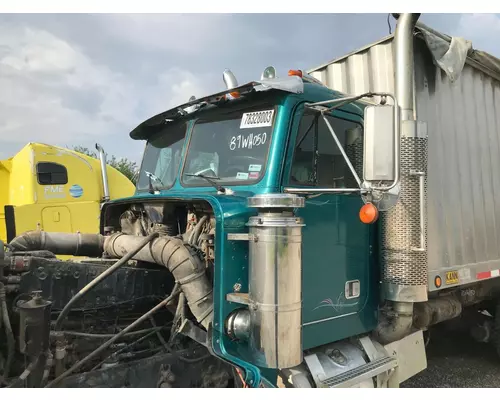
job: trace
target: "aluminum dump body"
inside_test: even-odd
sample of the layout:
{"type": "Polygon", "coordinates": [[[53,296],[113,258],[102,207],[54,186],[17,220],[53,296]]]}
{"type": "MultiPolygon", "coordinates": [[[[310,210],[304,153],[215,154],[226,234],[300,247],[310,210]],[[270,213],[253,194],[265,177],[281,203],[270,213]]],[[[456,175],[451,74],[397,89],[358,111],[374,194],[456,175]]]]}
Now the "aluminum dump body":
{"type": "MultiPolygon", "coordinates": [[[[498,276],[500,267],[500,60],[483,52],[465,48],[469,43],[462,39],[446,37],[418,23],[414,43],[415,74],[414,85],[415,120],[426,122],[428,139],[426,198],[426,252],[429,292],[498,276]],[[437,288],[434,281],[438,274],[442,279],[442,286],[437,288]]],[[[332,89],[355,95],[367,92],[395,92],[393,35],[343,57],[308,71],[313,76],[332,89]]],[[[413,198],[417,208],[419,199],[413,198]]],[[[394,226],[396,235],[398,227],[394,226]]]]}

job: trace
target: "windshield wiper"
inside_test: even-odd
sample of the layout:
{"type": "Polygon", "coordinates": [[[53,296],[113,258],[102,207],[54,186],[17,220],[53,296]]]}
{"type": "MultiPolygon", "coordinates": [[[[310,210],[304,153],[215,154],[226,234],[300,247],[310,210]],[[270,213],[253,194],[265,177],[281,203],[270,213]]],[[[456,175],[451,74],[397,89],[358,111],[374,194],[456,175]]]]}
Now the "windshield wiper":
{"type": "Polygon", "coordinates": [[[187,176],[203,178],[219,191],[219,192],[224,193],[226,192],[226,189],[222,186],[216,182],[213,181],[217,180],[221,180],[220,179],[219,177],[210,177],[200,173],[196,174],[184,174],[187,176]]]}
{"type": "Polygon", "coordinates": [[[163,186],[165,186],[161,179],[159,178],[155,175],[150,172],[146,171],[144,171],[149,180],[149,193],[154,194],[155,190],[157,190],[158,189],[154,187],[152,182],[153,180],[160,183],[163,186]]]}

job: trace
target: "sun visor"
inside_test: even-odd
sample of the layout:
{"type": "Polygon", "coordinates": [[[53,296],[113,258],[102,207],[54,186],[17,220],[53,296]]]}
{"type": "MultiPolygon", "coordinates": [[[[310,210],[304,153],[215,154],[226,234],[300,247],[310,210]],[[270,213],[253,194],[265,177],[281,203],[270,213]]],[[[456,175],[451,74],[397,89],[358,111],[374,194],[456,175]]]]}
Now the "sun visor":
{"type": "Polygon", "coordinates": [[[169,120],[174,120],[194,112],[202,105],[212,105],[224,100],[226,95],[237,92],[241,95],[254,91],[278,90],[293,93],[302,93],[304,90],[304,83],[300,77],[292,76],[288,76],[283,78],[263,79],[265,80],[255,81],[208,96],[193,100],[161,113],[145,121],[138,126],[130,133],[130,137],[135,140],[144,140],[148,138],[152,132],[156,132],[158,127],[165,124],[169,120]]]}

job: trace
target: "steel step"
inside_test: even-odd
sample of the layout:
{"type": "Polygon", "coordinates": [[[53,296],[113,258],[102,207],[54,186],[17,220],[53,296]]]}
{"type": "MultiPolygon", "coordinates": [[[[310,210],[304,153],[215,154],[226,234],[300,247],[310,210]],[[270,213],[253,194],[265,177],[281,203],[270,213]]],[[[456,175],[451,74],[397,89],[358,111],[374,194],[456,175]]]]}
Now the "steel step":
{"type": "Polygon", "coordinates": [[[393,368],[397,367],[398,363],[396,357],[386,356],[340,374],[321,381],[321,387],[328,388],[339,388],[352,386],[374,377],[393,368]]]}

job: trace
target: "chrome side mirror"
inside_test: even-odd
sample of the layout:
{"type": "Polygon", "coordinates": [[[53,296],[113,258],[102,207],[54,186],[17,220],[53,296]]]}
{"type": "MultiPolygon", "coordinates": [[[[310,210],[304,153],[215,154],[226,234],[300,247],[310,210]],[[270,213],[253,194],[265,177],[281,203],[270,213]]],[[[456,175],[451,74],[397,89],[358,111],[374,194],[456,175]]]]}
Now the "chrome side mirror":
{"type": "Polygon", "coordinates": [[[368,182],[394,181],[396,177],[395,142],[395,107],[391,105],[380,105],[378,106],[366,106],[364,113],[364,146],[363,169],[363,179],[368,182]]]}

